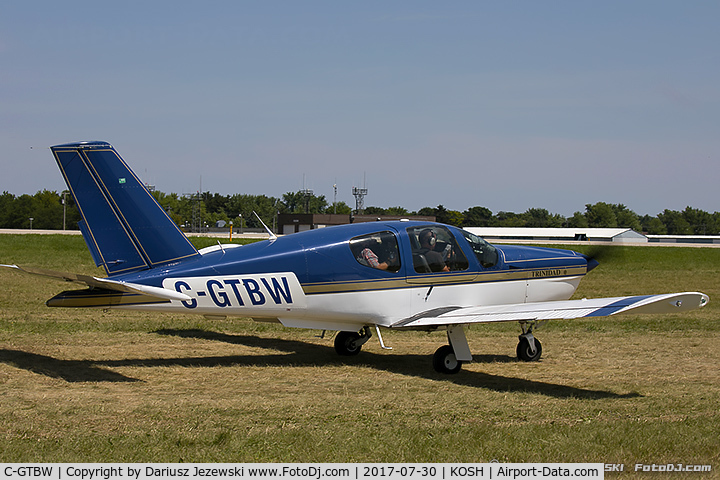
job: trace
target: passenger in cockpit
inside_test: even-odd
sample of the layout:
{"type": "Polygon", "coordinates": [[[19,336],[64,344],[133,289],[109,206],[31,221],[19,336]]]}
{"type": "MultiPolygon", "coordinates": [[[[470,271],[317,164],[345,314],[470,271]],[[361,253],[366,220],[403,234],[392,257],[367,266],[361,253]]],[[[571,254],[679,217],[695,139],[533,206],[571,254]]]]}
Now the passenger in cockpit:
{"type": "Polygon", "coordinates": [[[363,248],[360,253],[358,259],[361,263],[365,263],[370,267],[382,270],[386,270],[390,267],[390,263],[386,261],[380,263],[378,255],[374,252],[372,248],[374,244],[379,243],[373,239],[369,238],[364,241],[362,246],[363,248]]]}

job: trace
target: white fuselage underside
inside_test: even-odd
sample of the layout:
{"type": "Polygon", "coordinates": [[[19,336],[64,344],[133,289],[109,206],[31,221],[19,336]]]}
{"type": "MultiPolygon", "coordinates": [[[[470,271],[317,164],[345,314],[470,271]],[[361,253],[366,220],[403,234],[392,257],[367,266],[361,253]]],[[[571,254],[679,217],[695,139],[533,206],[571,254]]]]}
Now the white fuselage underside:
{"type": "Polygon", "coordinates": [[[269,281],[255,281],[245,285],[242,280],[202,277],[165,280],[164,287],[176,289],[195,298],[190,302],[173,301],[169,303],[121,306],[115,307],[135,310],[198,314],[209,316],[230,316],[251,317],[261,321],[280,321],[284,326],[301,328],[355,331],[366,325],[389,326],[417,314],[439,308],[501,305],[570,299],[583,275],[494,282],[426,285],[378,290],[363,290],[329,293],[305,294],[293,274],[283,274],[292,276],[287,284],[281,285],[280,295],[276,284],[274,293],[269,291],[274,285],[269,281]],[[178,280],[183,286],[177,287],[178,280]]]}

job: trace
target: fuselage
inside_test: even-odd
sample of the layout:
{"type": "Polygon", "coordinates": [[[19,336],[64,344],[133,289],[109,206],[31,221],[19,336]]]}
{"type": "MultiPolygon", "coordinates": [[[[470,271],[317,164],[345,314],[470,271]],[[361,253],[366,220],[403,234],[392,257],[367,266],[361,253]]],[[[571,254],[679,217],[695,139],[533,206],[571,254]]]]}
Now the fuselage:
{"type": "Polygon", "coordinates": [[[277,320],[287,326],[320,329],[353,331],[364,325],[390,326],[403,319],[439,308],[562,300],[569,299],[588,270],[588,258],[571,251],[533,247],[493,246],[461,229],[440,224],[399,221],[353,224],[308,231],[243,246],[225,245],[202,250],[200,256],[144,271],[112,276],[116,280],[166,288],[188,295],[192,300],[155,303],[136,303],[129,301],[114,306],[122,308],[190,313],[211,316],[241,316],[270,321],[277,320]],[[436,235],[432,248],[419,244],[430,229],[436,235]],[[376,260],[369,263],[363,257],[369,250],[374,251],[376,260]]]}

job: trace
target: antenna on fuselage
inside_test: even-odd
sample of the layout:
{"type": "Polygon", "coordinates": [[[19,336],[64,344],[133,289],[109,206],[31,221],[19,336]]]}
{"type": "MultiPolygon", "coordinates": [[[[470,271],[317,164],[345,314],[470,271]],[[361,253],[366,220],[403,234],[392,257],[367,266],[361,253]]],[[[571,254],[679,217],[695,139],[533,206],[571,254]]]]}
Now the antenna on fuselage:
{"type": "Polygon", "coordinates": [[[262,225],[266,231],[268,233],[270,242],[274,242],[277,238],[277,236],[272,232],[255,211],[253,211],[253,213],[257,219],[262,225]]]}

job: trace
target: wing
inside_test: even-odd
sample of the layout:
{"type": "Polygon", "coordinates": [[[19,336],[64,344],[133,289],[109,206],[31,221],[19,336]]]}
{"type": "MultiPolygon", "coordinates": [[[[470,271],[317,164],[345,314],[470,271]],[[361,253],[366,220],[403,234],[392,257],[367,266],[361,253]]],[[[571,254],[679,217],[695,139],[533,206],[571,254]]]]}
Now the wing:
{"type": "Polygon", "coordinates": [[[463,324],[517,321],[532,321],[556,319],[570,319],[586,317],[599,317],[624,314],[649,314],[678,313],[702,307],[709,301],[709,296],[698,292],[685,292],[668,294],[640,296],[544,302],[473,307],[449,307],[426,311],[393,324],[392,328],[423,328],[463,324]]]}
{"type": "Polygon", "coordinates": [[[92,288],[99,288],[121,292],[146,295],[165,300],[187,301],[192,299],[187,295],[176,291],[163,288],[113,280],[106,278],[100,278],[92,276],[60,272],[50,270],[31,268],[25,268],[14,265],[0,265],[0,267],[11,268],[25,273],[53,278],[66,281],[84,284],[92,288]]]}

